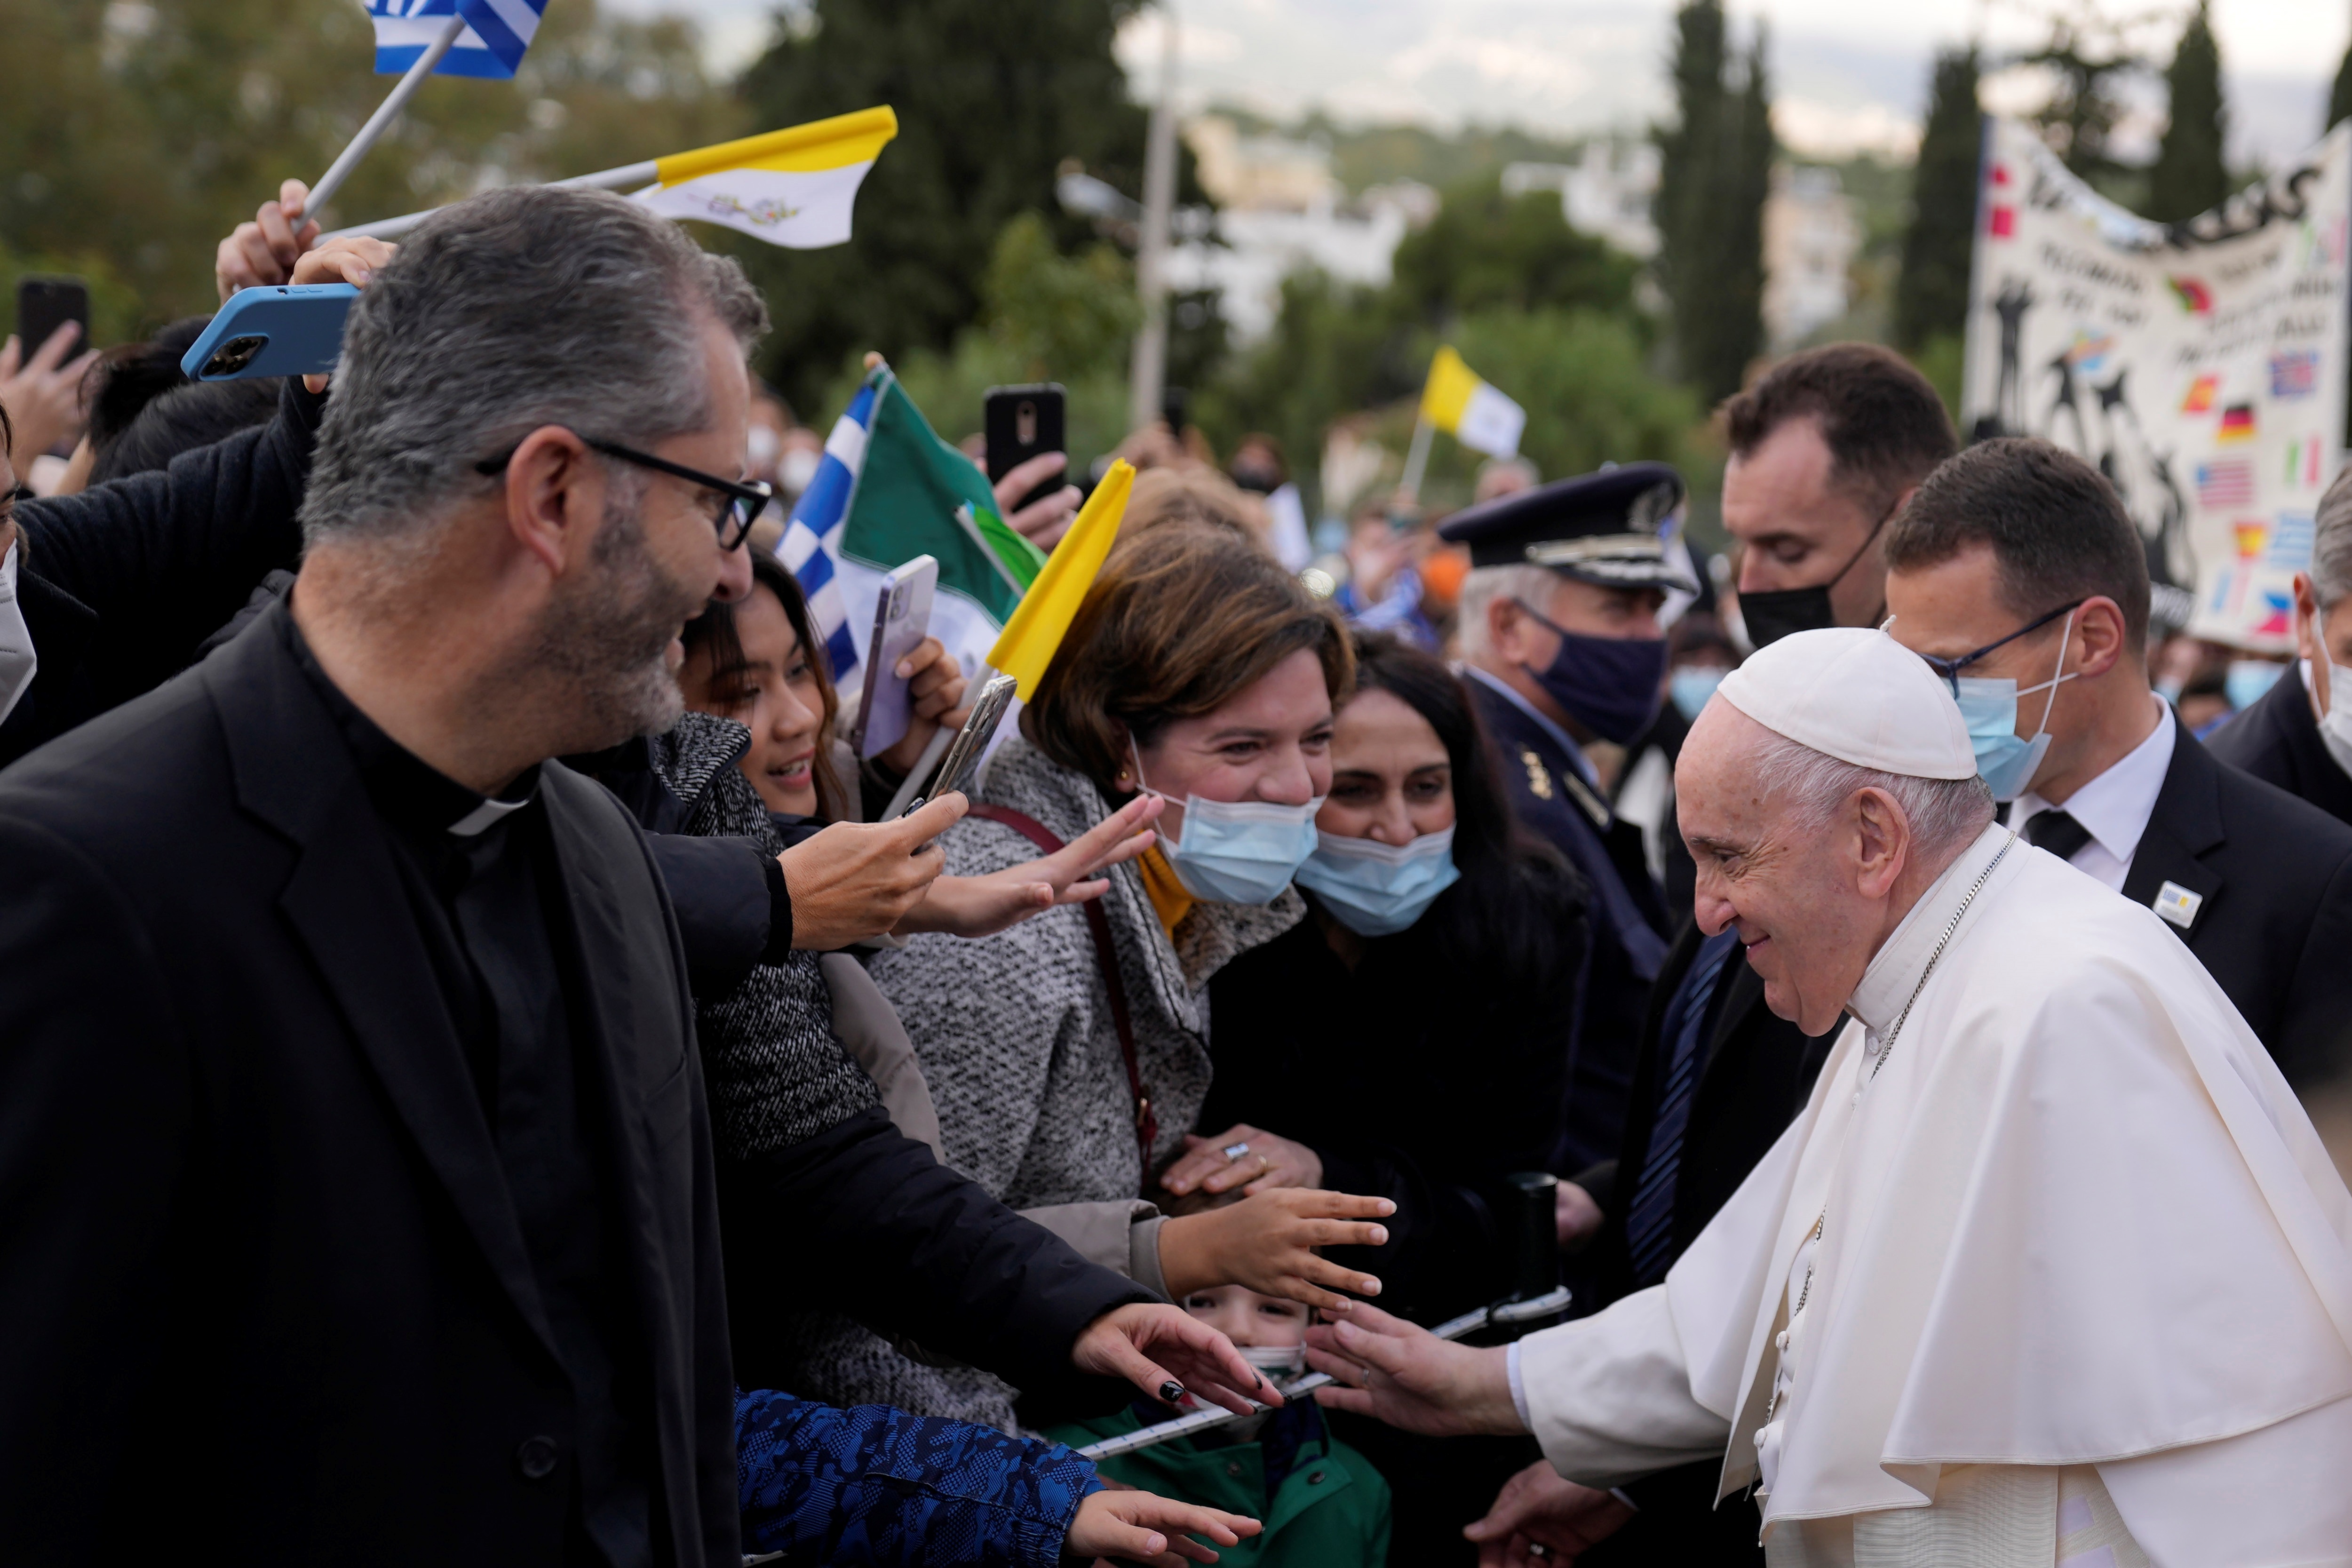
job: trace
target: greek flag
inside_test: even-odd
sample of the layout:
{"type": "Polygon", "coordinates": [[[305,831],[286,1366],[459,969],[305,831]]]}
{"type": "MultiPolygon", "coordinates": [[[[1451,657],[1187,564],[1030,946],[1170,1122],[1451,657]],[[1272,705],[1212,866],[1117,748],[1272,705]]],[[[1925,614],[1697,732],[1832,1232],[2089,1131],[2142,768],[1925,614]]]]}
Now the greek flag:
{"type": "MultiPolygon", "coordinates": [[[[833,681],[844,684],[859,661],[857,642],[842,589],[841,547],[851,503],[862,473],[878,389],[872,380],[861,387],[830,433],[817,470],[795,506],[777,551],[783,564],[794,574],[807,598],[814,634],[824,643],[833,681]]],[[[869,617],[873,595],[867,594],[869,617]]]]}
{"type": "Polygon", "coordinates": [[[467,25],[433,74],[497,79],[511,79],[534,36],[547,0],[365,0],[376,38],[375,73],[388,75],[404,75],[437,37],[452,16],[462,16],[467,25]]]}

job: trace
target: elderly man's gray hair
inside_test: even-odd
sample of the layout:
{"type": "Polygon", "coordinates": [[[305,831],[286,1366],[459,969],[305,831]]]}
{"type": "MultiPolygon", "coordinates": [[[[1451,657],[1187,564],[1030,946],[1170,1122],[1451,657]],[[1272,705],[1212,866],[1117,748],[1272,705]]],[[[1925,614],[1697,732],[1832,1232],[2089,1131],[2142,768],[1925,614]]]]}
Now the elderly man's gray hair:
{"type": "Polygon", "coordinates": [[[2331,607],[2352,589],[2352,464],[2338,474],[2323,497],[2316,512],[2310,571],[2315,597],[2323,611],[2331,607]]]}
{"type": "Polygon", "coordinates": [[[534,428],[559,424],[583,436],[643,447],[708,427],[713,416],[701,331],[714,319],[747,350],[767,330],[766,308],[735,260],[704,252],[672,222],[611,193],[523,186],[492,191],[442,210],[424,223],[352,304],[301,516],[307,541],[391,538],[501,482],[477,471],[478,462],[504,454],[534,428]]]}
{"type": "Polygon", "coordinates": [[[1950,781],[1893,773],[1854,765],[1768,730],[1744,772],[1768,795],[1780,797],[1808,831],[1827,826],[1857,791],[1869,786],[1881,789],[1895,800],[1908,822],[1917,855],[1931,857],[1966,846],[1993,819],[1994,805],[1988,786],[1979,775],[1950,781]]]}
{"type": "Polygon", "coordinates": [[[1457,597],[1455,644],[1463,657],[1474,660],[1498,658],[1492,641],[1487,608],[1497,599],[1513,599],[1545,614],[1557,576],[1549,568],[1532,563],[1475,568],[1465,574],[1457,597]]]}

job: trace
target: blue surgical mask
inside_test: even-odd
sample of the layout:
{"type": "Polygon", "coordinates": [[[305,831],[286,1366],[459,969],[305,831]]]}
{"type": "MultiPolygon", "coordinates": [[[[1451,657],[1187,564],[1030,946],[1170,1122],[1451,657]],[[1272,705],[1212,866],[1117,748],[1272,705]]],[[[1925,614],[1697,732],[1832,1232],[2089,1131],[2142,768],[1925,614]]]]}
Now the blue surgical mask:
{"type": "MultiPolygon", "coordinates": [[[[1261,801],[1218,802],[1189,795],[1184,803],[1180,840],[1160,837],[1160,848],[1187,890],[1199,900],[1262,906],[1277,898],[1318,847],[1315,819],[1326,798],[1318,795],[1297,806],[1261,801]]],[[[1145,783],[1139,752],[1136,760],[1139,783],[1145,793],[1166,797],[1145,783]]]]}
{"type": "MultiPolygon", "coordinates": [[[[2054,705],[2055,687],[2079,675],[2053,671],[2053,679],[2021,691],[2012,679],[1961,678],[1956,679],[1958,704],[1966,723],[1980,775],[1997,802],[2011,802],[2026,793],[2053,741],[2046,725],[2054,705]],[[2030,740],[2016,734],[2019,699],[2044,691],[2049,692],[2036,733],[2030,740]]],[[[2062,668],[2071,633],[2071,612],[2059,646],[2058,664],[2062,668]]]]}
{"type": "Polygon", "coordinates": [[[1455,829],[1450,826],[1437,832],[1421,835],[1399,847],[1370,839],[1321,833],[1316,853],[1295,873],[1297,883],[1314,891],[1337,921],[1360,936],[1380,937],[1402,931],[1414,924],[1438,895],[1459,879],[1460,873],[1450,853],[1455,829]]]}
{"type": "Polygon", "coordinates": [[[1565,629],[1519,601],[1519,608],[1559,637],[1560,645],[1552,660],[1541,670],[1522,667],[1564,711],[1601,739],[1622,744],[1638,735],[1658,710],[1660,683],[1668,653],[1664,638],[1613,638],[1580,634],[1565,629]]]}
{"type": "Polygon", "coordinates": [[[2285,667],[2281,663],[2254,659],[2237,659],[2227,665],[2224,679],[2224,696],[2234,710],[2242,711],[2252,706],[2269,691],[2285,667]]]}
{"type": "Polygon", "coordinates": [[[1711,665],[1691,665],[1675,668],[1669,677],[1669,696],[1675,706],[1685,720],[1694,721],[1728,673],[1723,667],[1711,665]]]}

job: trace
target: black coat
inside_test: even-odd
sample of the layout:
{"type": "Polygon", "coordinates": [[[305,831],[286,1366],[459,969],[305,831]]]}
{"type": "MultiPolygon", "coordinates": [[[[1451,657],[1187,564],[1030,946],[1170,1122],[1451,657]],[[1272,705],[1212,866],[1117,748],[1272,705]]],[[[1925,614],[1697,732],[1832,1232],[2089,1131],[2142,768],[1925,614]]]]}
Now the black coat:
{"type": "MultiPolygon", "coordinates": [[[[0,773],[0,1554],[16,1563],[101,1560],[173,1542],[239,1562],[552,1563],[562,1560],[569,1469],[532,1461],[565,1448],[573,1415],[498,1157],[395,868],[394,845],[334,721],[274,625],[282,608],[202,665],[0,773]],[[173,1429],[162,1454],[148,1447],[159,1418],[173,1429]]],[[[551,763],[540,784],[585,998],[576,1020],[606,1100],[630,1110],[604,1154],[625,1204],[612,1232],[634,1300],[657,1560],[731,1568],[737,1549],[730,1364],[710,1142],[683,957],[659,881],[635,826],[605,791],[551,763]]]]}
{"type": "Polygon", "coordinates": [[[68,497],[20,501],[15,510],[22,538],[17,597],[37,658],[37,675],[0,727],[0,768],[58,734],[161,684],[195,659],[201,644],[232,616],[269,571],[294,565],[301,552],[298,514],[309,476],[313,439],[325,403],[289,377],[276,420],[180,456],[166,469],[143,472],[68,497]]]}
{"type": "MultiPolygon", "coordinates": [[[[1711,1015],[1702,1025],[1703,1064],[1686,1122],[1675,1183],[1669,1258],[1679,1258],[1802,1109],[1844,1018],[1823,1036],[1810,1037],[1766,1006],[1761,981],[1742,956],[1734,955],[1717,980],[1711,1015]]],[[[1662,1471],[1626,1489],[1642,1509],[1627,1527],[1578,1561],[1600,1568],[1669,1562],[1692,1567],[1761,1563],[1756,1505],[1738,1497],[1714,1503],[1721,1464],[1709,1460],[1662,1471]]],[[[1663,1071],[1662,1016],[1704,940],[1695,924],[1686,924],[1664,963],[1643,1030],[1624,1139],[1617,1160],[1581,1177],[1608,1213],[1603,1229],[1580,1262],[1591,1296],[1579,1310],[1596,1310],[1629,1293],[1636,1285],[1626,1241],[1625,1212],[1648,1163],[1663,1071]]]]}
{"type": "Polygon", "coordinates": [[[2347,774],[2326,746],[2311,710],[2310,698],[2296,672],[2290,669],[2253,705],[2233,718],[2206,742],[2212,755],[2220,761],[2297,796],[2352,825],[2352,774],[2347,774]]]}
{"type": "Polygon", "coordinates": [[[2142,906],[2155,905],[2168,882],[2199,900],[2190,926],[2173,928],[2229,996],[2294,1086],[2303,1089],[2339,1071],[2352,1030],[2352,828],[2308,802],[2219,762],[2183,731],[2178,731],[2173,754],[2147,828],[2137,847],[2121,892],[2142,906]]]}
{"type": "Polygon", "coordinates": [[[1331,949],[1314,913],[1280,937],[1232,960],[1211,981],[1213,1081],[1196,1131],[1208,1137],[1243,1121],[1307,1144],[1323,1159],[1325,1188],[1389,1197],[1399,1205],[1383,1247],[1335,1249],[1333,1256],[1383,1279],[1382,1307],[1428,1323],[1496,1299],[1513,1283],[1512,1173],[1541,1170],[1553,1144],[1575,1013],[1582,917],[1573,901],[1528,914],[1562,927],[1561,963],[1537,985],[1519,984],[1487,969],[1447,962],[1433,928],[1469,885],[1457,882],[1412,929],[1370,942],[1352,973],[1331,949]]]}
{"type": "Polygon", "coordinates": [[[1646,868],[1640,829],[1614,818],[1551,733],[1475,674],[1465,679],[1490,740],[1517,821],[1559,850],[1590,886],[1591,950],[1561,1122],[1561,1134],[1547,1168],[1568,1176],[1613,1154],[1622,1133],[1643,1017],[1667,944],[1664,894],[1646,868]]]}

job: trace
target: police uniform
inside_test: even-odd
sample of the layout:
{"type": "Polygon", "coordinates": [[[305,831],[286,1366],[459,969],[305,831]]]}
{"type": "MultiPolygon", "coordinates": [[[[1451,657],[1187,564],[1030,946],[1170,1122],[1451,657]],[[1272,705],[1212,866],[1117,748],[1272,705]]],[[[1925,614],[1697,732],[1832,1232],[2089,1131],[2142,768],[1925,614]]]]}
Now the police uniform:
{"type": "MultiPolygon", "coordinates": [[[[1673,932],[1663,891],[1648,867],[1640,828],[1615,816],[1577,740],[1499,677],[1465,665],[1466,683],[1493,742],[1518,820],[1557,847],[1591,883],[1592,940],[1560,1135],[1550,1164],[1565,1176],[1615,1157],[1629,1100],[1643,1017],[1673,932]]],[[[1676,472],[1664,464],[1638,463],[1528,489],[1455,514],[1438,530],[1443,538],[1469,545],[1473,569],[1531,563],[1607,587],[1668,589],[1691,586],[1664,545],[1685,489],[1676,472]]]]}

